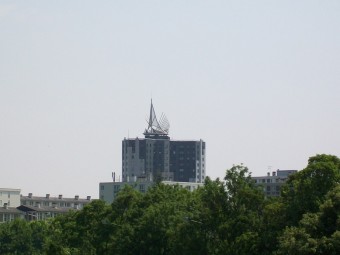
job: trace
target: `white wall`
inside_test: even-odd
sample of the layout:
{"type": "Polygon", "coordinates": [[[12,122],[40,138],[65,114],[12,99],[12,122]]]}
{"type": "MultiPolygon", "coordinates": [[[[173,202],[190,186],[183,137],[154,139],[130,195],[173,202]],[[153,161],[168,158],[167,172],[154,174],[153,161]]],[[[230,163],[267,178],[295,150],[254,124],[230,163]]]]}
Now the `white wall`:
{"type": "Polygon", "coordinates": [[[21,190],[20,189],[16,189],[0,188],[0,207],[3,207],[6,202],[8,205],[8,207],[16,207],[20,206],[20,194],[21,190]]]}

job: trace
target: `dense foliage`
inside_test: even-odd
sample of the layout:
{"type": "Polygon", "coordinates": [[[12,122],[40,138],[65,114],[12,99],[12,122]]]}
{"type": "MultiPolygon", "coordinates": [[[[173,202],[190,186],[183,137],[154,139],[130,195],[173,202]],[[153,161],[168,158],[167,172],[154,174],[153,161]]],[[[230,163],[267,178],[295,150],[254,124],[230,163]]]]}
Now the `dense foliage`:
{"type": "Polygon", "coordinates": [[[0,225],[0,254],[141,254],[230,254],[234,255],[241,254],[337,254],[340,249],[340,158],[329,155],[317,155],[310,158],[306,168],[291,176],[282,190],[280,198],[265,198],[261,187],[255,186],[246,167],[242,165],[234,166],[226,172],[224,180],[206,178],[204,187],[192,192],[177,186],[172,187],[159,183],[143,194],[127,186],[121,191],[115,201],[110,206],[99,200],[92,202],[80,211],[74,211],[49,221],[37,221],[29,222],[18,220],[0,225]]]}

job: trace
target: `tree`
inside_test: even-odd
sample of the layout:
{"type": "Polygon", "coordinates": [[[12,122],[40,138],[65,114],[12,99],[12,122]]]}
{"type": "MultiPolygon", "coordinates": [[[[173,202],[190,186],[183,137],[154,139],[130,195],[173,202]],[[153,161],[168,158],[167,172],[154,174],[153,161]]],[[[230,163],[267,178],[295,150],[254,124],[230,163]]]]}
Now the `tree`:
{"type": "Polygon", "coordinates": [[[229,254],[259,254],[260,232],[260,226],[262,218],[264,202],[264,196],[262,190],[258,187],[257,187],[252,179],[247,167],[240,165],[235,165],[231,169],[227,170],[225,179],[227,194],[227,215],[228,221],[227,225],[230,232],[227,237],[228,239],[228,248],[229,254]]]}
{"type": "Polygon", "coordinates": [[[296,225],[304,213],[318,211],[320,205],[324,200],[326,194],[340,182],[340,159],[332,155],[322,154],[309,158],[307,167],[301,171],[291,176],[282,190],[282,196],[287,208],[286,212],[288,216],[287,220],[290,225],[296,225]]]}
{"type": "Polygon", "coordinates": [[[298,226],[287,227],[284,231],[283,234],[279,239],[279,245],[278,254],[286,254],[290,255],[301,254],[325,254],[334,255],[338,254],[340,247],[340,184],[337,184],[325,197],[324,201],[320,206],[318,212],[304,214],[298,226]]]}
{"type": "Polygon", "coordinates": [[[201,205],[199,216],[200,226],[205,235],[203,235],[202,240],[206,247],[206,254],[258,254],[259,236],[259,229],[264,201],[264,197],[262,191],[256,187],[251,178],[248,168],[242,165],[237,165],[226,171],[226,175],[223,181],[218,180],[212,181],[207,177],[203,188],[199,190],[201,205]]]}
{"type": "Polygon", "coordinates": [[[29,223],[21,219],[17,219],[13,221],[8,223],[6,223],[1,225],[0,232],[0,254],[8,255],[13,254],[30,254],[33,252],[32,237],[32,232],[29,223]]]}

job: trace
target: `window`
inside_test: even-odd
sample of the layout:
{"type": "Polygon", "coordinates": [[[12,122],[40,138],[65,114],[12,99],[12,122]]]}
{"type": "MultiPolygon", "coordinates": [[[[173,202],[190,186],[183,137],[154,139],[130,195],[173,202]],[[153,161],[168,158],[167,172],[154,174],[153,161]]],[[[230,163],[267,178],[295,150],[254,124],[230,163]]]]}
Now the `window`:
{"type": "Polygon", "coordinates": [[[139,187],[140,192],[144,193],[145,191],[145,185],[144,184],[140,184],[139,187]]]}
{"type": "Polygon", "coordinates": [[[101,190],[104,190],[104,185],[101,185],[101,190]]]}
{"type": "Polygon", "coordinates": [[[4,215],[4,221],[6,222],[10,220],[10,215],[6,213],[2,214],[4,215]]]}
{"type": "Polygon", "coordinates": [[[114,190],[113,191],[114,195],[116,192],[117,194],[120,188],[120,186],[118,185],[114,185],[114,190]]]}

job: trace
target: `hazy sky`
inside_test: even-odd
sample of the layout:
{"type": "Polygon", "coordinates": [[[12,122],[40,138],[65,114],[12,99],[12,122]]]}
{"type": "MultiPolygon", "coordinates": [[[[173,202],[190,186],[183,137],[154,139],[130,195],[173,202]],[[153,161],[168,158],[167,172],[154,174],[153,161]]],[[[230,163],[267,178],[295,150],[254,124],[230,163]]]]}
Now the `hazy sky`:
{"type": "Polygon", "coordinates": [[[21,188],[23,195],[31,191],[35,195],[74,195],[98,197],[98,183],[111,180],[112,170],[121,176],[121,142],[124,137],[142,137],[152,96],[157,115],[165,113],[170,123],[170,135],[172,139],[205,140],[207,145],[207,174],[213,178],[224,177],[225,170],[235,164],[244,163],[254,175],[265,175],[269,166],[275,169],[303,169],[309,157],[320,152],[340,156],[340,0],[262,1],[202,1],[196,0],[160,1],[128,1],[4,1],[0,2],[0,187],[21,188]]]}

